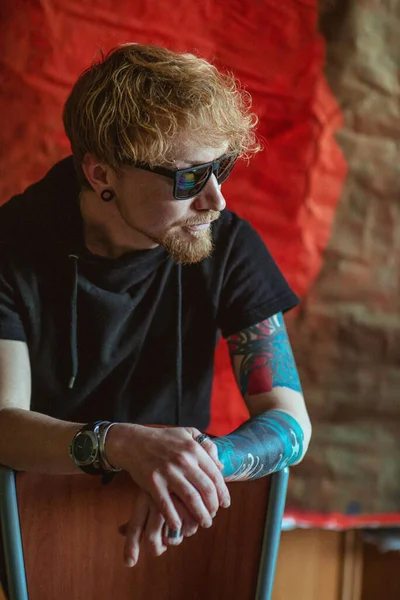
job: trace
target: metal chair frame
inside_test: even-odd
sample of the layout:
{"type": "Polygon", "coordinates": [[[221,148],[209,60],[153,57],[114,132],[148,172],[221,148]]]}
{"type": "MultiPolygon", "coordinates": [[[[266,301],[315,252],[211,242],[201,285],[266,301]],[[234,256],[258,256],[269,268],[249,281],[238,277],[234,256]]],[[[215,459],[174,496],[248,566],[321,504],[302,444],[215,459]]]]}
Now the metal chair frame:
{"type": "MultiPolygon", "coordinates": [[[[0,513],[2,534],[8,584],[8,590],[9,600],[29,600],[28,594],[17,500],[15,473],[12,469],[0,466],[0,513]]],[[[290,469],[286,468],[271,475],[271,484],[268,497],[268,502],[260,560],[255,600],[271,600],[281,533],[281,526],[285,505],[289,473],[290,469]]]]}

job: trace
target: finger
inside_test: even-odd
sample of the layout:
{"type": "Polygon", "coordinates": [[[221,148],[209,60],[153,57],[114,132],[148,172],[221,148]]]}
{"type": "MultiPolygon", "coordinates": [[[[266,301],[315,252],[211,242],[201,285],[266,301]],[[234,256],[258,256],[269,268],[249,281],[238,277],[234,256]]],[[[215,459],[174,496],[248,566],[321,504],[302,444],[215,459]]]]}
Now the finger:
{"type": "Polygon", "coordinates": [[[145,530],[142,539],[148,552],[153,556],[160,556],[167,550],[167,546],[163,542],[163,528],[165,524],[165,520],[155,505],[150,508],[150,513],[147,521],[145,530]]]}
{"type": "Polygon", "coordinates": [[[140,541],[145,527],[149,512],[149,498],[144,494],[140,494],[135,504],[133,514],[128,524],[126,531],[126,538],[124,548],[124,561],[126,566],[133,567],[137,562],[139,558],[140,541]]]}
{"type": "Polygon", "coordinates": [[[209,454],[203,446],[205,443],[200,446],[199,444],[198,455],[198,463],[202,470],[204,471],[214,484],[218,498],[219,506],[226,508],[230,506],[231,499],[230,498],[230,494],[221,472],[214,462],[210,458],[209,454]]]}
{"type": "MultiPolygon", "coordinates": [[[[201,494],[197,486],[201,489],[205,495],[208,493],[203,490],[208,490],[208,486],[213,489],[212,481],[196,466],[196,470],[187,475],[196,482],[198,486],[193,485],[180,471],[177,471],[171,485],[171,490],[184,504],[200,526],[207,528],[212,526],[212,518],[210,513],[204,502],[201,494]]],[[[174,527],[171,529],[179,529],[174,527]]]]}
{"type": "Polygon", "coordinates": [[[205,471],[200,468],[197,468],[187,475],[187,478],[197,490],[200,494],[203,502],[208,511],[211,518],[214,518],[219,508],[219,498],[215,484],[205,471]]]}
{"type": "MultiPolygon", "coordinates": [[[[225,508],[229,507],[231,501],[229,492],[222,475],[219,471],[223,468],[223,464],[219,461],[217,448],[211,439],[205,439],[201,444],[197,444],[203,452],[200,451],[199,456],[199,465],[201,456],[202,457],[201,468],[207,473],[214,483],[216,487],[220,505],[225,508]],[[212,465],[212,464],[209,460],[205,459],[205,455],[212,458],[213,462],[217,467],[217,471],[212,465]]],[[[198,429],[189,427],[185,430],[196,440],[202,434],[198,429]]]]}
{"type": "Polygon", "coordinates": [[[185,427],[182,429],[185,429],[192,437],[195,441],[195,438],[199,436],[202,432],[196,428],[194,427],[185,427]]]}
{"type": "Polygon", "coordinates": [[[213,460],[219,469],[222,470],[224,467],[223,463],[219,460],[218,455],[218,450],[216,445],[210,438],[206,438],[200,445],[209,455],[213,460]]]}
{"type": "Polygon", "coordinates": [[[182,530],[176,531],[172,530],[165,524],[162,530],[162,536],[163,544],[166,546],[175,546],[180,544],[183,540],[182,530]]]}
{"type": "Polygon", "coordinates": [[[193,535],[197,532],[199,526],[195,519],[180,500],[180,499],[173,495],[173,499],[174,503],[182,521],[182,526],[181,533],[182,537],[189,537],[193,535]]]}
{"type": "Polygon", "coordinates": [[[195,534],[198,529],[198,524],[190,513],[176,495],[174,493],[172,496],[173,501],[182,521],[182,528],[180,532],[172,532],[168,527],[164,526],[163,531],[163,543],[168,546],[178,545],[182,542],[184,537],[189,537],[195,534]]]}
{"type": "Polygon", "coordinates": [[[155,473],[153,477],[153,482],[154,488],[151,492],[152,498],[161,514],[164,518],[168,526],[173,530],[180,530],[182,525],[179,515],[171,498],[170,492],[167,487],[165,480],[159,473],[155,473]]]}

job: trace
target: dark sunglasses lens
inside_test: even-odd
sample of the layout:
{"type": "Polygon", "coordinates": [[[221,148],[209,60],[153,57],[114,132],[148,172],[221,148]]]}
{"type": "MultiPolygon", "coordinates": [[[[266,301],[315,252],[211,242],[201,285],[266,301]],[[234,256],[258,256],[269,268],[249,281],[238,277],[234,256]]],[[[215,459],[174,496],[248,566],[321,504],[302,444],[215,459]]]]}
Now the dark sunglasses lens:
{"type": "Polygon", "coordinates": [[[208,179],[210,172],[210,167],[201,168],[190,170],[180,174],[176,187],[176,197],[180,199],[185,199],[190,198],[198,194],[204,186],[208,179]]]}
{"type": "Polygon", "coordinates": [[[234,156],[229,156],[222,159],[219,165],[217,180],[219,184],[222,184],[228,177],[232,171],[237,159],[237,155],[232,155],[234,156]]]}

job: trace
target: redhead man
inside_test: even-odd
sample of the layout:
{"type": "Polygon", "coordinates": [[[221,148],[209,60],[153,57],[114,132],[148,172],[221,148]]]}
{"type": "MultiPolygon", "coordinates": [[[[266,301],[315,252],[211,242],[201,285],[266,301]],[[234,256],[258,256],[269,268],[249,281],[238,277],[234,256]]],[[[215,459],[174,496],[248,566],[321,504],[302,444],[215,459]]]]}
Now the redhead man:
{"type": "Polygon", "coordinates": [[[261,149],[254,133],[256,118],[250,111],[250,100],[232,78],[196,56],[138,44],[119,46],[79,76],[64,108],[64,127],[71,143],[72,156],[55,165],[43,179],[0,207],[0,463],[17,470],[59,474],[83,473],[108,478],[121,469],[128,472],[139,489],[133,517],[126,527],[125,565],[136,565],[142,542],[158,555],[201,527],[210,527],[219,508],[229,506],[230,500],[225,481],[258,478],[301,460],[308,446],[311,428],[283,317],[298,302],[255,229],[227,208],[221,187],[238,161],[261,149]],[[211,438],[204,434],[209,422],[214,350],[220,334],[226,339],[236,380],[252,417],[230,436],[211,438]]]}

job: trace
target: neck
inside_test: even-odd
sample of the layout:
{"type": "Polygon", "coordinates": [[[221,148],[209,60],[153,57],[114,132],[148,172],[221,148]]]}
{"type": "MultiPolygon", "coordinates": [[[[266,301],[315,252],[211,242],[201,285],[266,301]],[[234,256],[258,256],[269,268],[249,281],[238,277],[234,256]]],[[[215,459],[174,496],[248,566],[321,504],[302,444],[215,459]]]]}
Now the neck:
{"type": "Polygon", "coordinates": [[[129,226],[123,219],[118,209],[116,199],[109,202],[102,201],[92,190],[83,190],[80,195],[80,209],[83,222],[83,227],[85,244],[88,250],[94,254],[110,258],[118,258],[128,252],[135,250],[150,249],[158,246],[153,241],[143,234],[129,226]]]}

